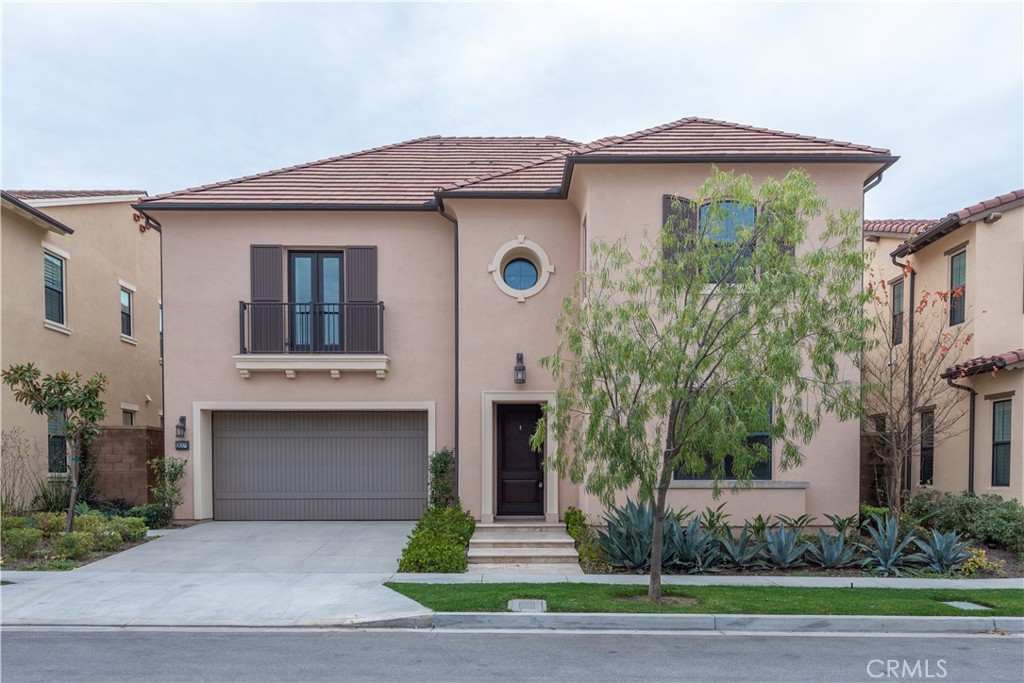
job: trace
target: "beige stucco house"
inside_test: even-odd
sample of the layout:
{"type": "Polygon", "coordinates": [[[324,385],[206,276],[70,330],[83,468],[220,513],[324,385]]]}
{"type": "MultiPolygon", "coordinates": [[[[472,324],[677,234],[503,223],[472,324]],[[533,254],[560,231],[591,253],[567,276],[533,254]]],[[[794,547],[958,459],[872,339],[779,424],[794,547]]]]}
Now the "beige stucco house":
{"type": "MultiPolygon", "coordinates": [[[[168,429],[165,448],[189,459],[183,519],[412,519],[425,509],[427,453],[450,445],[458,455],[458,496],[479,520],[508,515],[538,515],[555,521],[569,505],[598,516],[603,508],[585,492],[547,470],[526,443],[555,385],[538,360],[556,349],[555,320],[594,239],[626,237],[636,246],[643,231],[661,229],[665,195],[693,196],[714,165],[764,180],[799,166],[807,170],[832,208],[862,212],[864,192],[896,158],[883,149],[691,117],[637,133],[584,144],[556,137],[522,138],[428,137],[145,199],[135,207],[161,225],[163,240],[167,426],[181,425],[180,436],[168,429]]],[[[727,509],[737,521],[761,513],[855,513],[858,500],[858,424],[829,419],[807,449],[805,466],[784,472],[773,462],[747,492],[725,495],[727,509]]],[[[669,501],[673,507],[702,507],[713,501],[710,481],[675,481],[669,501]]]]}
{"type": "Polygon", "coordinates": [[[922,438],[912,458],[908,482],[911,490],[923,485],[950,492],[967,491],[1020,499],[1024,496],[1024,190],[1016,190],[956,211],[939,220],[865,220],[865,236],[874,252],[871,269],[878,279],[898,286],[892,305],[901,322],[901,342],[908,343],[912,317],[924,315],[912,302],[919,301],[921,292],[962,291],[964,295],[945,311],[942,330],[953,335],[961,325],[960,338],[968,340],[954,360],[939,370],[937,379],[946,381],[948,395],[960,403],[953,422],[943,425],[933,424],[932,408],[923,405],[913,424],[923,436],[931,429],[947,432],[946,438],[922,438]]]}
{"type": "MultiPolygon", "coordinates": [[[[42,372],[77,371],[88,377],[100,371],[111,380],[104,396],[107,413],[106,425],[161,426],[160,237],[130,205],[146,193],[142,191],[3,191],[0,250],[2,309],[2,333],[0,337],[0,363],[5,368],[16,363],[33,362],[42,372]]],[[[15,400],[13,394],[6,386],[0,393],[3,432],[19,428],[34,454],[33,470],[38,476],[65,477],[66,465],[58,421],[34,414],[15,400]]]]}

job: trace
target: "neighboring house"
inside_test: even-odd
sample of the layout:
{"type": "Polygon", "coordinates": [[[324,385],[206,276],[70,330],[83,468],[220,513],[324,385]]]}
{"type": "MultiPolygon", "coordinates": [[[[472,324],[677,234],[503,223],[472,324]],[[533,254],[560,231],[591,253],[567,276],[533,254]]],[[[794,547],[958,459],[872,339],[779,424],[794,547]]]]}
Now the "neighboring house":
{"type": "MultiPolygon", "coordinates": [[[[2,196],[2,339],[1,366],[32,362],[45,374],[64,370],[89,376],[100,371],[111,380],[103,398],[108,413],[104,425],[161,426],[160,237],[130,205],[146,194],[136,190],[112,191],[3,191],[2,196]]],[[[15,400],[12,390],[2,387],[2,431],[20,428],[36,454],[33,468],[39,476],[66,477],[65,443],[57,420],[35,414],[15,400]]]]}
{"type": "MultiPolygon", "coordinates": [[[[887,150],[704,119],[690,118],[629,135],[582,144],[560,138],[428,137],[146,199],[135,206],[162,226],[165,288],[167,425],[182,424],[181,437],[167,431],[166,448],[190,459],[180,517],[202,519],[414,519],[425,509],[427,453],[446,446],[456,448],[459,497],[477,518],[488,522],[498,515],[542,515],[553,522],[570,504],[598,516],[603,507],[578,487],[546,470],[527,442],[556,386],[538,361],[556,348],[555,321],[594,239],[627,237],[635,247],[644,231],[657,232],[663,224],[666,195],[693,197],[715,164],[762,180],[805,168],[833,209],[862,211],[864,192],[895,159],[887,150]]],[[[724,497],[735,520],[765,513],[854,514],[858,506],[858,424],[827,418],[806,451],[806,465],[782,472],[775,461],[761,470],[752,490],[724,497]]],[[[710,481],[675,481],[668,502],[676,508],[712,503],[710,481]]],[[[812,238],[825,229],[823,216],[811,225],[812,238]]],[[[845,378],[860,379],[851,364],[845,378]]]]}
{"type": "MultiPolygon", "coordinates": [[[[944,491],[986,493],[1020,499],[1024,490],[1024,283],[1024,190],[1017,190],[951,213],[939,220],[869,220],[864,223],[865,238],[876,245],[871,268],[878,280],[897,285],[892,314],[903,322],[895,328],[905,339],[921,292],[961,290],[965,296],[953,299],[944,322],[947,333],[963,324],[971,337],[956,363],[940,372],[940,378],[960,387],[948,387],[962,402],[961,418],[947,428],[951,437],[929,444],[927,437],[912,458],[909,488],[925,485],[944,491]],[[910,277],[892,261],[911,264],[914,274],[912,299],[910,277]]],[[[914,428],[927,431],[932,418],[926,405],[914,423],[914,428]]]]}

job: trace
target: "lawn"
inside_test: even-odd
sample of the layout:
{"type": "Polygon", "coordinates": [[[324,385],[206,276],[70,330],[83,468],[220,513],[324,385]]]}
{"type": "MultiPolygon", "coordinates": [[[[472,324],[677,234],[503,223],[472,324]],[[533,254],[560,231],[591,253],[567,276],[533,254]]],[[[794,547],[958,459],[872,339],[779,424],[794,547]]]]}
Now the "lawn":
{"type": "Polygon", "coordinates": [[[484,612],[507,611],[507,601],[513,599],[545,599],[550,612],[683,613],[738,614],[882,615],[895,616],[1024,616],[1024,590],[1006,590],[851,588],[804,588],[737,586],[663,586],[663,596],[696,599],[696,604],[677,604],[655,605],[629,597],[645,595],[648,587],[599,584],[554,583],[550,584],[418,584],[389,582],[387,586],[437,612],[484,612]],[[940,601],[967,601],[992,607],[985,611],[967,611],[944,605],[940,601]]]}

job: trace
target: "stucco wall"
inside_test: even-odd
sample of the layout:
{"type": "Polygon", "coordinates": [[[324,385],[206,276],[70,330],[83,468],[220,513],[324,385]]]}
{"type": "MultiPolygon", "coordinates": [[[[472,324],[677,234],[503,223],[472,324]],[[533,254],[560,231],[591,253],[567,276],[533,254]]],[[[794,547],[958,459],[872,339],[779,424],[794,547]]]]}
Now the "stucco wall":
{"type": "Polygon", "coordinates": [[[174,425],[180,416],[186,416],[190,440],[197,429],[192,405],[199,402],[303,403],[402,402],[436,402],[436,447],[453,445],[453,240],[451,224],[434,213],[330,212],[154,212],[164,229],[167,429],[164,443],[168,453],[191,460],[183,485],[186,500],[176,514],[186,519],[195,517],[192,458],[202,445],[193,439],[192,450],[174,452],[174,425]],[[250,301],[250,244],[283,244],[286,249],[338,249],[350,244],[378,246],[378,295],[385,304],[385,351],[392,361],[386,379],[378,379],[373,372],[343,372],[338,380],[324,372],[299,372],[294,379],[287,379],[283,372],[254,372],[249,380],[241,377],[232,358],[239,350],[238,301],[250,301]]]}
{"type": "MultiPolygon", "coordinates": [[[[9,211],[2,211],[2,259],[2,366],[33,361],[43,373],[78,371],[87,377],[102,371],[111,382],[103,396],[108,414],[104,425],[122,425],[122,403],[138,407],[134,424],[160,427],[161,371],[159,356],[159,310],[160,290],[159,233],[150,229],[141,233],[127,202],[47,207],[39,209],[75,230],[71,236],[49,232],[9,211]],[[43,241],[71,255],[66,264],[66,333],[44,327],[43,241]],[[120,333],[120,279],[134,285],[134,343],[122,341],[120,333]]],[[[46,474],[46,420],[15,401],[12,392],[4,386],[0,394],[3,430],[21,427],[29,441],[38,445],[37,467],[40,474],[46,474]]]]}

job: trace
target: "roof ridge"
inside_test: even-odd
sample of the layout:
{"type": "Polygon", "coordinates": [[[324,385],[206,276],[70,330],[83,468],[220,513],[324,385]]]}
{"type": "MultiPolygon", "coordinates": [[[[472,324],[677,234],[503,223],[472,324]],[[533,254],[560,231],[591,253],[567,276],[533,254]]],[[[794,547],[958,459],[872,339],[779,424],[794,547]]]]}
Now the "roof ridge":
{"type": "Polygon", "coordinates": [[[440,139],[441,135],[430,135],[375,147],[317,160],[267,171],[194,187],[182,189],[149,197],[146,201],[160,200],[188,193],[195,193],[227,186],[250,180],[272,176],[291,171],[311,167],[345,159],[359,157],[370,153],[388,150],[432,139],[440,139]]]}
{"type": "Polygon", "coordinates": [[[107,195],[114,196],[124,194],[146,194],[147,190],[129,189],[121,190],[117,189],[109,190],[87,190],[77,189],[73,190],[63,189],[23,189],[19,190],[12,189],[4,191],[12,195],[25,194],[46,194],[65,193],[70,194],[74,193],[81,194],[88,194],[96,196],[107,195]]]}
{"type": "Polygon", "coordinates": [[[491,173],[481,175],[470,178],[461,179],[448,184],[439,188],[438,191],[454,190],[464,188],[476,184],[522,171],[539,165],[545,163],[570,156],[575,147],[562,151],[545,155],[529,162],[522,162],[511,167],[495,171],[491,173]]]}
{"type": "Polygon", "coordinates": [[[705,123],[738,130],[747,130],[792,139],[796,139],[840,146],[877,153],[889,154],[890,150],[857,143],[817,137],[715,119],[691,116],[680,119],[676,121],[645,129],[623,136],[610,136],[581,146],[581,149],[590,148],[580,154],[589,154],[596,151],[641,138],[656,133],[677,128],[690,123],[705,123]]]}

